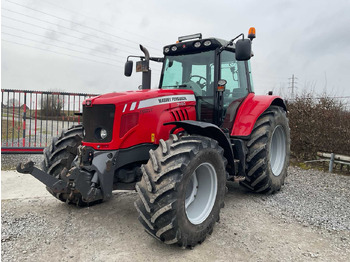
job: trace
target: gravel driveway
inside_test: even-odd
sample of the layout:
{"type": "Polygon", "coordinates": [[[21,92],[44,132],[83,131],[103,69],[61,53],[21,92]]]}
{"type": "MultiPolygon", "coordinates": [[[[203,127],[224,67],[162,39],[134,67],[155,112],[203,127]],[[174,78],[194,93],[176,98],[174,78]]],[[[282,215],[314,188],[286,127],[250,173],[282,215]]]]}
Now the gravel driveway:
{"type": "MultiPolygon", "coordinates": [[[[137,198],[137,194],[130,192],[114,192],[114,196],[110,201],[88,208],[80,208],[60,202],[45,192],[45,188],[30,176],[7,171],[2,171],[2,205],[1,209],[2,237],[1,249],[2,261],[176,261],[349,261],[350,253],[350,177],[290,167],[286,185],[279,193],[269,196],[253,194],[246,191],[234,183],[229,183],[225,201],[225,207],[221,212],[221,220],[215,227],[212,235],[201,245],[196,246],[193,250],[184,250],[174,246],[166,246],[145,233],[137,218],[137,212],[132,204],[137,198]]],[[[9,161],[2,155],[2,163],[9,161]]]]}

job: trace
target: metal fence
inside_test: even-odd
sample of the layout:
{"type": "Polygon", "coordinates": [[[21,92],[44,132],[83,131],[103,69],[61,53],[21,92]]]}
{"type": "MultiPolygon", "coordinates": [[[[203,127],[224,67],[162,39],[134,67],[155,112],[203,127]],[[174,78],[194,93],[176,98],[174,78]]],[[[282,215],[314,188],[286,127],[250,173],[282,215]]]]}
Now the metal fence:
{"type": "Polygon", "coordinates": [[[74,125],[79,124],[82,120],[80,114],[82,107],[81,105],[84,99],[97,95],[95,94],[72,93],[62,92],[46,92],[21,90],[1,89],[1,96],[1,151],[3,153],[42,153],[43,149],[49,145],[53,137],[59,136],[62,130],[74,125]]]}

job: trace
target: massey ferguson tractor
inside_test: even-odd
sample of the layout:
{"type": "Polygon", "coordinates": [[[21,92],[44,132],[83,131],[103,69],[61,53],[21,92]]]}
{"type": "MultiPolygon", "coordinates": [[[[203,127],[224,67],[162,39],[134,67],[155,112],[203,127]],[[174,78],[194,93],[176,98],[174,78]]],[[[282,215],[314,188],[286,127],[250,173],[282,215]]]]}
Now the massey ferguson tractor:
{"type": "Polygon", "coordinates": [[[280,190],[286,178],[290,152],[290,133],[285,102],[279,97],[270,95],[259,96],[254,94],[250,63],[252,41],[255,36],[255,29],[251,28],[246,39],[242,33],[230,41],[213,38],[202,39],[202,34],[179,37],[178,41],[163,48],[164,57],[151,57],[146,48],[139,45],[145,56],[129,56],[125,65],[125,76],[131,76],[133,66],[132,58],[138,58],[135,71],[143,73],[141,90],[103,94],[83,101],[82,125],[73,126],[54,139],[49,147],[44,150],[44,160],[40,170],[31,162],[17,166],[18,172],[29,173],[44,183],[51,195],[64,202],[84,206],[100,203],[111,198],[113,190],[137,190],[138,196],[135,205],[141,223],[149,234],[167,244],[176,244],[183,247],[192,247],[204,241],[207,235],[212,233],[214,225],[219,219],[220,210],[223,206],[227,181],[236,181],[253,192],[270,194],[280,190]],[[150,61],[163,63],[158,89],[151,89],[151,78],[150,61]]]}

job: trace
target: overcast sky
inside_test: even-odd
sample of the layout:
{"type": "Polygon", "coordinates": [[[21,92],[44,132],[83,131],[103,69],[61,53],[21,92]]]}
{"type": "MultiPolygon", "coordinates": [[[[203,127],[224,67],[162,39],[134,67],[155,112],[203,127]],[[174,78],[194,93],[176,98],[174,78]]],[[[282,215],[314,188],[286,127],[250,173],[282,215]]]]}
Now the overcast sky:
{"type": "MultiPolygon", "coordinates": [[[[126,90],[136,90],[141,81],[141,74],[134,72],[131,78],[126,78],[123,73],[123,67],[128,54],[143,55],[138,47],[139,42],[148,48],[152,56],[162,55],[162,46],[175,42],[178,36],[201,32],[204,37],[216,37],[228,40],[243,32],[247,34],[249,27],[255,26],[257,38],[253,42],[253,50],[255,55],[251,60],[256,93],[263,94],[270,90],[281,91],[291,94],[290,84],[292,75],[296,77],[296,92],[301,92],[304,88],[313,89],[319,93],[326,91],[333,96],[350,96],[350,0],[316,1],[251,0],[241,1],[224,0],[218,1],[172,1],[150,0],[146,1],[108,0],[59,0],[2,0],[2,29],[1,58],[2,88],[11,89],[42,90],[54,90],[89,93],[102,93],[126,90]]],[[[160,65],[153,64],[152,86],[156,87],[159,81],[160,65]]]]}

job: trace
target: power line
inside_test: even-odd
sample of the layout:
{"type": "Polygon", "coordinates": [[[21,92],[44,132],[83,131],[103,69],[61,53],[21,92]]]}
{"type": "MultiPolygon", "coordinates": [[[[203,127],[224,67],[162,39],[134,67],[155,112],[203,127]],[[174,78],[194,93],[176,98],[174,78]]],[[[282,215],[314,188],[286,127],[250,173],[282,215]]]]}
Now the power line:
{"type": "MultiPolygon", "coordinates": [[[[4,27],[16,30],[27,33],[33,35],[49,39],[49,40],[53,40],[53,39],[47,36],[42,35],[31,32],[21,29],[13,27],[8,26],[6,25],[2,25],[2,27],[4,27]]],[[[54,39],[54,41],[57,41],[71,45],[74,45],[78,47],[86,49],[92,51],[92,49],[84,46],[79,45],[69,42],[57,39],[54,39]]],[[[93,50],[97,52],[98,52],[112,56],[121,57],[121,58],[125,58],[124,56],[120,55],[113,54],[101,51],[102,50],[93,50]]],[[[111,58],[107,58],[105,59],[109,59],[111,58]]]]}
{"type": "MultiPolygon", "coordinates": [[[[335,96],[333,97],[325,97],[328,98],[332,98],[339,99],[350,98],[350,96],[335,96]]],[[[324,97],[322,97],[317,97],[317,99],[320,99],[324,97]]]]}
{"type": "Polygon", "coordinates": [[[281,76],[266,75],[266,73],[257,72],[256,70],[255,70],[253,75],[257,77],[264,78],[264,79],[268,78],[269,79],[273,79],[277,81],[279,80],[283,80],[281,79],[285,80],[285,77],[281,76]]]}
{"type": "MultiPolygon", "coordinates": [[[[103,57],[97,55],[91,54],[77,50],[69,48],[63,47],[56,45],[52,44],[48,44],[46,45],[52,46],[57,48],[66,49],[66,50],[75,52],[80,53],[86,55],[93,56],[104,59],[109,60],[113,62],[116,62],[123,63],[123,62],[116,60],[114,60],[109,58],[103,57]]],[[[3,33],[1,34],[8,35],[19,38],[30,41],[38,43],[43,44],[42,42],[28,38],[20,36],[14,34],[10,34],[5,32],[1,32],[3,33]]]]}
{"type": "Polygon", "coordinates": [[[96,36],[96,35],[89,34],[84,32],[61,25],[44,20],[28,15],[18,12],[5,8],[2,7],[1,9],[17,14],[42,22],[46,23],[63,28],[69,30],[77,32],[84,35],[92,37],[97,38],[100,40],[104,40],[106,41],[115,43],[128,48],[130,51],[128,52],[135,52],[135,50],[130,49],[128,46],[122,43],[108,39],[96,36]]]}
{"type": "MultiPolygon", "coordinates": [[[[105,32],[95,28],[72,21],[68,19],[63,18],[52,14],[47,13],[43,11],[39,10],[14,2],[7,0],[6,1],[8,2],[25,8],[51,16],[68,22],[71,23],[84,27],[88,28],[95,31],[106,34],[110,36],[113,36],[117,38],[122,39],[129,42],[139,44],[138,42],[127,39],[110,33],[105,32]]],[[[152,47],[149,48],[154,50],[159,51],[159,50],[152,47]]]]}
{"type": "MultiPolygon", "coordinates": [[[[1,40],[7,42],[32,48],[57,54],[62,55],[69,56],[71,57],[89,61],[91,62],[100,63],[113,66],[120,67],[124,68],[124,66],[116,64],[113,64],[101,61],[91,59],[73,55],[68,54],[54,51],[37,47],[32,46],[17,42],[8,40],[2,38],[1,40]]],[[[41,42],[25,38],[19,36],[13,35],[6,33],[2,32],[2,34],[5,34],[21,38],[42,44],[41,42]]],[[[70,49],[53,45],[50,45],[56,47],[57,47],[71,51],[73,51],[72,49],[70,49]]],[[[157,68],[153,68],[152,70],[157,72],[161,72],[161,70],[157,68]]],[[[108,59],[113,62],[123,63],[123,62],[116,60],[114,60],[108,59]]],[[[80,53],[85,54],[87,53],[76,51],[74,50],[75,52],[79,52],[80,53]]],[[[100,57],[100,58],[104,58],[105,59],[104,57],[100,57]]]]}
{"type": "MultiPolygon", "coordinates": [[[[327,96],[323,97],[299,97],[302,99],[350,99],[350,96],[336,96],[332,97],[330,96],[327,96]]],[[[298,99],[288,99],[288,101],[295,101],[298,99]]]]}
{"type": "Polygon", "coordinates": [[[77,14],[81,16],[83,16],[91,20],[94,20],[98,22],[106,25],[114,29],[114,30],[116,29],[120,31],[125,33],[130,34],[141,37],[143,39],[147,39],[147,40],[156,44],[159,44],[159,42],[157,42],[150,38],[136,33],[132,33],[127,31],[116,28],[112,25],[104,21],[99,20],[93,17],[88,16],[84,14],[77,12],[67,8],[51,3],[53,2],[47,1],[41,1],[48,5],[52,5],[51,6],[60,8],[60,9],[68,11],[72,13],[77,14]]]}
{"type": "MultiPolygon", "coordinates": [[[[43,11],[39,10],[14,2],[7,0],[6,0],[7,2],[23,7],[33,11],[41,13],[58,19],[69,22],[70,23],[78,25],[89,29],[101,33],[121,39],[125,41],[139,45],[139,43],[135,41],[130,40],[116,35],[102,31],[98,29],[85,25],[84,25],[80,23],[74,22],[68,19],[57,16],[43,11]]],[[[158,49],[151,47],[148,48],[156,51],[160,51],[158,49]]]]}
{"type": "Polygon", "coordinates": [[[57,52],[50,50],[41,48],[28,45],[22,43],[14,42],[16,41],[11,41],[4,39],[2,39],[0,40],[6,42],[23,46],[28,47],[35,49],[37,49],[43,51],[49,52],[61,55],[63,55],[75,58],[92,62],[99,63],[112,66],[119,67],[123,67],[120,65],[118,65],[104,62],[90,59],[85,58],[77,56],[64,53],[57,52]]]}
{"type": "MultiPolygon", "coordinates": [[[[26,25],[28,25],[43,29],[49,31],[60,34],[77,39],[80,41],[81,41],[81,38],[76,36],[71,35],[66,33],[60,32],[50,29],[33,24],[16,19],[6,16],[2,15],[2,18],[10,19],[11,20],[22,23],[26,25]]],[[[84,40],[84,42],[86,42],[94,44],[101,45],[101,43],[96,42],[89,40],[84,40]]],[[[117,50],[119,51],[127,54],[131,54],[130,53],[129,51],[125,51],[120,49],[117,50]]]]}

